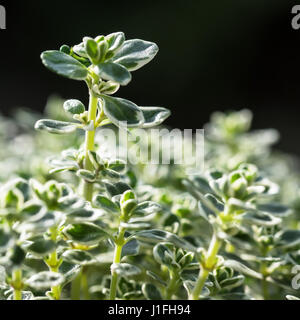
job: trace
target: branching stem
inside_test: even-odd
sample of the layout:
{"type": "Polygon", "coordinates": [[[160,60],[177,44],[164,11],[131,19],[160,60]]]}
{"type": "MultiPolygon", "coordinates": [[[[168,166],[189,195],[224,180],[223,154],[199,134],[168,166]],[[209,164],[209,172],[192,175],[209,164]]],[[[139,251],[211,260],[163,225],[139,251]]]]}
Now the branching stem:
{"type": "Polygon", "coordinates": [[[215,233],[214,233],[207,253],[205,261],[201,262],[201,266],[199,276],[194,289],[190,298],[190,300],[198,300],[210,271],[213,271],[215,267],[217,261],[216,260],[217,255],[222,243],[215,233]]]}

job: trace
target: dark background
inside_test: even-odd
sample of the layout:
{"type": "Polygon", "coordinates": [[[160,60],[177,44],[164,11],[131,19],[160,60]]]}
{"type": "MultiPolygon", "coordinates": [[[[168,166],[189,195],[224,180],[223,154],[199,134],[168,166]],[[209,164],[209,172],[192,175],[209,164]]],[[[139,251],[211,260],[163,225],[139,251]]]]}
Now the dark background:
{"type": "Polygon", "coordinates": [[[291,12],[292,7],[300,1],[276,0],[213,0],[107,1],[73,1],[69,0],[35,1],[0,1],[7,9],[7,30],[0,30],[0,104],[1,112],[8,113],[15,107],[24,106],[37,110],[43,110],[48,96],[54,92],[65,98],[77,98],[86,102],[87,94],[84,83],[69,80],[56,76],[43,67],[39,58],[41,51],[49,49],[57,49],[64,43],[72,45],[80,42],[83,36],[95,36],[123,30],[127,38],[139,38],[156,42],[160,48],[160,52],[152,62],[133,74],[133,80],[129,86],[121,89],[117,95],[133,101],[140,105],[160,105],[170,108],[173,113],[167,123],[172,126],[182,128],[201,128],[207,122],[212,111],[219,110],[250,108],[254,113],[254,128],[274,127],[281,131],[280,149],[300,155],[298,141],[300,137],[299,115],[300,91],[300,31],[292,30],[291,21],[293,16],[291,12]]]}

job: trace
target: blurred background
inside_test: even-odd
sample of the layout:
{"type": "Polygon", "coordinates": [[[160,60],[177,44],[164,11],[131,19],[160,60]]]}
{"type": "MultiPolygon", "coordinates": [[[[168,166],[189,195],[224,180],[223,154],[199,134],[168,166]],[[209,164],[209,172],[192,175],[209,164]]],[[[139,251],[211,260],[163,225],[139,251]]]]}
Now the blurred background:
{"type": "Polygon", "coordinates": [[[41,64],[39,56],[43,50],[57,49],[63,44],[73,45],[80,42],[83,36],[95,36],[123,30],[127,38],[139,38],[156,42],[160,48],[159,54],[150,64],[134,73],[133,80],[128,87],[123,87],[117,94],[142,106],[153,105],[160,105],[171,109],[173,114],[166,124],[180,128],[202,128],[213,111],[218,110],[249,108],[254,112],[254,128],[277,128],[281,134],[281,140],[277,147],[282,150],[300,155],[299,139],[300,135],[299,117],[300,91],[300,30],[293,30],[291,24],[293,6],[300,1],[276,0],[211,0],[111,1],[73,1],[69,0],[33,1],[11,1],[0,1],[7,9],[7,30],[0,30],[0,68],[0,111],[5,114],[11,113],[13,108],[22,106],[42,111],[49,96],[54,93],[66,98],[75,98],[87,102],[87,92],[84,83],[69,80],[61,78],[50,72],[41,64]]]}

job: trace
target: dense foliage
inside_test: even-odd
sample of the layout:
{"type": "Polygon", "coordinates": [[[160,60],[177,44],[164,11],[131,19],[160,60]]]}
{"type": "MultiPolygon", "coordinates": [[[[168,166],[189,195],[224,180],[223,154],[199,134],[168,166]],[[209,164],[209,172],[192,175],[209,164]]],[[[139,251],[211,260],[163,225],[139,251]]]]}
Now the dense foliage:
{"type": "Polygon", "coordinates": [[[75,99],[64,101],[57,97],[50,98],[45,110],[46,119],[40,120],[40,115],[24,109],[17,110],[13,118],[2,117],[0,125],[1,162],[0,179],[1,183],[0,202],[0,299],[30,300],[65,299],[296,299],[298,286],[292,285],[300,264],[300,216],[298,159],[272,150],[279,136],[275,130],[251,131],[252,113],[248,110],[213,114],[205,129],[205,172],[189,175],[183,165],[147,164],[112,158],[105,151],[102,130],[108,127],[122,133],[129,131],[132,135],[139,128],[149,128],[160,125],[171,114],[167,109],[160,107],[141,107],[130,101],[112,96],[119,88],[129,83],[134,72],[152,60],[159,49],[154,43],[136,39],[127,41],[121,31],[107,36],[85,37],[81,44],[71,47],[64,45],[57,51],[46,51],[41,56],[43,64],[52,71],[67,78],[86,82],[90,99],[88,109],[82,102],[75,99]]]}

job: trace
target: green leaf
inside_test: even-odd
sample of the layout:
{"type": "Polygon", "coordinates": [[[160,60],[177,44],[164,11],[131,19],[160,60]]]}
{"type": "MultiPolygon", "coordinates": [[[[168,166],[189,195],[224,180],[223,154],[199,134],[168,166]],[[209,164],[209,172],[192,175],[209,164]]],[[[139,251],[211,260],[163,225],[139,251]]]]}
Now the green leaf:
{"type": "Polygon", "coordinates": [[[73,224],[66,227],[63,232],[69,239],[75,242],[86,245],[91,245],[98,244],[101,240],[109,238],[110,236],[108,233],[98,226],[94,224],[88,223],[81,223],[77,224],[73,224]]]}
{"type": "Polygon", "coordinates": [[[109,34],[105,37],[106,41],[107,41],[109,46],[108,50],[107,55],[111,55],[116,53],[121,47],[123,44],[125,40],[125,36],[123,32],[117,32],[109,34]]]}
{"type": "Polygon", "coordinates": [[[291,249],[295,248],[300,247],[300,230],[287,230],[280,233],[278,234],[280,235],[276,235],[276,239],[279,246],[286,249],[291,249]]]}
{"type": "Polygon", "coordinates": [[[101,212],[98,211],[100,210],[83,208],[79,208],[77,209],[76,209],[67,214],[67,222],[73,224],[85,222],[91,222],[95,221],[101,216],[101,212]]]}
{"type": "Polygon", "coordinates": [[[270,213],[276,216],[280,217],[284,217],[288,216],[291,212],[290,208],[284,205],[277,203],[270,203],[266,204],[261,204],[257,205],[257,209],[264,212],[270,213]]]}
{"type": "Polygon", "coordinates": [[[125,99],[112,97],[103,95],[101,95],[104,103],[103,106],[105,114],[109,119],[113,123],[117,126],[137,127],[143,125],[144,119],[143,112],[139,109],[137,105],[125,99]]]}
{"type": "Polygon", "coordinates": [[[84,80],[87,78],[88,72],[87,68],[82,64],[78,61],[72,57],[62,52],[53,50],[54,51],[46,51],[42,53],[41,58],[43,63],[47,68],[56,73],[60,75],[71,79],[78,80],[84,80]]]}
{"type": "Polygon", "coordinates": [[[70,113],[74,115],[75,114],[80,114],[84,112],[85,111],[85,107],[83,103],[81,101],[74,99],[70,99],[65,102],[63,106],[65,111],[70,113]]]}
{"type": "Polygon", "coordinates": [[[28,240],[32,243],[27,246],[26,245],[26,250],[36,255],[43,257],[47,255],[49,253],[53,251],[56,247],[55,243],[51,240],[47,240],[42,237],[36,237],[28,240]]]}
{"type": "Polygon", "coordinates": [[[131,190],[131,187],[127,184],[123,182],[118,182],[114,184],[105,181],[104,183],[107,193],[112,197],[116,196],[117,195],[123,194],[125,191],[130,190],[131,190]]]}
{"type": "Polygon", "coordinates": [[[8,251],[8,258],[12,265],[16,266],[20,266],[23,262],[26,256],[26,254],[24,250],[18,245],[15,245],[13,248],[8,251]]]}
{"type": "Polygon", "coordinates": [[[54,120],[47,119],[43,119],[36,122],[35,127],[36,130],[45,131],[55,134],[65,134],[74,132],[77,128],[77,125],[69,122],[58,121],[54,120]]]}
{"type": "Polygon", "coordinates": [[[133,212],[134,215],[144,216],[150,214],[156,213],[162,210],[161,206],[158,203],[150,201],[146,201],[137,205],[133,212]]]}
{"type": "Polygon", "coordinates": [[[80,250],[68,250],[64,252],[62,256],[63,260],[70,263],[81,265],[90,265],[95,263],[95,260],[92,255],[86,251],[80,250]]]}
{"type": "Polygon", "coordinates": [[[221,281],[220,281],[219,285],[223,288],[226,288],[226,290],[230,290],[237,287],[241,286],[244,282],[245,281],[245,277],[243,275],[239,275],[234,277],[225,279],[221,281]]]}
{"type": "Polygon", "coordinates": [[[148,276],[157,281],[162,285],[165,286],[167,286],[167,283],[163,280],[162,280],[160,276],[155,273],[151,271],[147,270],[146,273],[148,276]]]}
{"type": "Polygon", "coordinates": [[[99,64],[94,68],[94,71],[100,78],[118,83],[123,86],[125,86],[131,81],[132,77],[130,73],[126,68],[119,64],[111,62],[107,62],[99,64]]]}
{"type": "Polygon", "coordinates": [[[91,39],[86,39],[86,41],[84,41],[85,49],[86,52],[90,60],[91,60],[93,64],[95,64],[99,63],[100,54],[100,50],[99,49],[98,44],[94,39],[90,38],[91,39]]]}
{"type": "Polygon", "coordinates": [[[142,291],[145,297],[149,300],[162,300],[162,296],[160,292],[157,288],[157,287],[152,284],[148,283],[144,283],[142,286],[142,291]]]}
{"type": "Polygon", "coordinates": [[[39,220],[47,213],[47,210],[45,206],[41,203],[37,202],[34,200],[33,200],[25,203],[20,213],[21,219],[27,221],[27,222],[31,222],[39,220]]]}
{"type": "Polygon", "coordinates": [[[169,232],[161,230],[154,229],[152,230],[148,230],[137,232],[134,236],[135,238],[148,242],[153,243],[162,242],[162,241],[171,243],[175,245],[176,247],[181,248],[185,250],[194,252],[197,250],[193,245],[188,242],[169,232]]]}
{"type": "Polygon", "coordinates": [[[171,114],[170,110],[167,109],[162,107],[139,107],[140,110],[142,110],[145,120],[145,121],[142,127],[144,128],[148,128],[152,127],[157,126],[164,122],[171,114]]]}
{"type": "Polygon", "coordinates": [[[164,244],[160,243],[156,245],[153,250],[153,255],[155,259],[160,265],[164,265],[171,266],[174,261],[174,256],[173,252],[164,244]]]}
{"type": "Polygon", "coordinates": [[[11,234],[7,232],[2,229],[0,229],[0,253],[2,253],[6,252],[8,248],[12,247],[14,244],[14,239],[11,234]]]}
{"type": "Polygon", "coordinates": [[[121,263],[117,264],[113,264],[111,267],[111,271],[116,273],[124,277],[128,276],[132,276],[137,275],[141,273],[141,270],[137,267],[133,265],[126,263],[121,263]]]}
{"type": "Polygon", "coordinates": [[[120,208],[113,202],[108,198],[102,195],[98,195],[94,197],[94,202],[96,206],[102,209],[107,210],[114,213],[118,213],[120,212],[120,208]]]}
{"type": "Polygon", "coordinates": [[[33,288],[37,290],[43,290],[56,286],[60,285],[64,280],[64,276],[59,273],[47,271],[46,271],[35,274],[26,281],[25,282],[28,286],[33,288]]]}
{"type": "Polygon", "coordinates": [[[62,287],[66,285],[68,283],[74,280],[81,270],[81,266],[77,264],[71,264],[65,261],[63,261],[59,268],[59,272],[64,276],[64,280],[62,284],[61,285],[62,287]]]}
{"type": "Polygon", "coordinates": [[[232,268],[232,269],[241,273],[247,276],[254,277],[252,278],[262,279],[263,277],[261,274],[253,270],[241,263],[237,261],[233,260],[227,260],[224,262],[224,266],[227,267],[232,268]]]}
{"type": "Polygon", "coordinates": [[[246,222],[252,224],[263,226],[274,226],[280,224],[282,220],[279,218],[272,216],[272,215],[265,212],[253,211],[249,211],[251,212],[247,212],[244,214],[240,215],[241,219],[246,222]]]}
{"type": "Polygon", "coordinates": [[[95,182],[96,178],[95,174],[93,172],[83,169],[76,171],[76,175],[80,178],[90,183],[91,183],[95,182]]]}
{"type": "Polygon", "coordinates": [[[123,246],[122,251],[122,258],[126,256],[134,256],[138,255],[140,247],[140,246],[139,242],[135,239],[129,241],[123,246]]]}
{"type": "Polygon", "coordinates": [[[108,169],[115,171],[119,173],[124,173],[124,172],[126,168],[126,162],[122,160],[118,159],[117,160],[113,160],[109,162],[108,167],[108,169]]]}
{"type": "Polygon", "coordinates": [[[121,48],[113,58],[112,61],[120,64],[127,68],[129,71],[133,71],[137,70],[145,65],[151,61],[155,56],[158,52],[158,46],[154,43],[137,39],[131,39],[133,40],[128,40],[124,42],[123,46],[121,48]]]}

